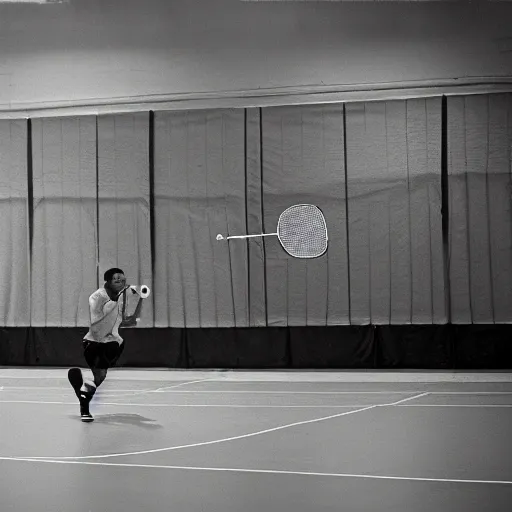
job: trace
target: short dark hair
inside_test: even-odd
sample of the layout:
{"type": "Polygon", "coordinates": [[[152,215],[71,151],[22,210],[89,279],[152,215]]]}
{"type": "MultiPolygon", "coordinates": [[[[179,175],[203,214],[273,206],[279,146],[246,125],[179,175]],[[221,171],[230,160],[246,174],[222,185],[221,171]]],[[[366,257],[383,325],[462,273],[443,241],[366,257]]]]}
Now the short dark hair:
{"type": "Polygon", "coordinates": [[[114,275],[114,274],[119,273],[124,275],[124,271],[118,268],[111,268],[104,273],[104,279],[106,282],[110,282],[112,279],[114,275]]]}

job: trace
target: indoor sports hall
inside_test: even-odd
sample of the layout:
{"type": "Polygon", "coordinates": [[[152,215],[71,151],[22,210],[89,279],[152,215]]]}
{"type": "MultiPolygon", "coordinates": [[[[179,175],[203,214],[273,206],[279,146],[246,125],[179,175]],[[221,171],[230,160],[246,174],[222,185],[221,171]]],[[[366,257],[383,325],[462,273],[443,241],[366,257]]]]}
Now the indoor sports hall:
{"type": "Polygon", "coordinates": [[[510,2],[242,0],[0,0],[0,512],[216,512],[267,511],[428,512],[509,511],[512,504],[512,45],[510,2]]]}

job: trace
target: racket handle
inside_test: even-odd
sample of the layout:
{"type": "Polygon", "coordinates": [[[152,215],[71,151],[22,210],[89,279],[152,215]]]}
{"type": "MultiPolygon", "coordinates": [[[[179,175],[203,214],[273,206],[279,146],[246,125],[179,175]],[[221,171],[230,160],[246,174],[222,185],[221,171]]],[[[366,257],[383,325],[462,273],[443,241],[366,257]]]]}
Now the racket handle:
{"type": "Polygon", "coordinates": [[[272,236],[276,236],[279,234],[277,233],[269,233],[267,234],[244,235],[230,236],[224,237],[220,234],[215,238],[218,240],[241,239],[257,237],[272,236]]]}

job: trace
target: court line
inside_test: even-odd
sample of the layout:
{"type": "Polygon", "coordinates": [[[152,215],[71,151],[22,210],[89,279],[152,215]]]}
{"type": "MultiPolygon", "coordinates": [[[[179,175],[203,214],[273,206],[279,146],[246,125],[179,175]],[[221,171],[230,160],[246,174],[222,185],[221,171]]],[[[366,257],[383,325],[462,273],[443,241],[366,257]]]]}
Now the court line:
{"type": "Polygon", "coordinates": [[[402,406],[397,407],[466,407],[471,408],[469,407],[480,408],[508,408],[512,407],[512,404],[409,404],[402,406]]]}
{"type": "Polygon", "coordinates": [[[207,379],[202,379],[198,380],[181,382],[181,383],[165,387],[166,388],[160,388],[148,390],[138,391],[132,393],[128,393],[124,394],[124,398],[125,397],[139,396],[144,394],[151,393],[159,392],[159,389],[172,389],[188,385],[203,382],[211,379],[205,378],[207,379]]]}
{"type": "MultiPolygon", "coordinates": [[[[202,382],[212,380],[211,378],[181,382],[178,384],[164,387],[164,388],[136,390],[107,390],[103,392],[111,394],[125,393],[125,396],[135,396],[148,393],[159,392],[162,390],[169,390],[183,386],[202,382]]],[[[31,390],[36,389],[41,391],[48,390],[60,390],[64,392],[68,390],[68,387],[64,386],[54,386],[50,387],[38,386],[1,386],[0,390],[6,391],[13,390],[31,390]]],[[[102,390],[97,391],[101,392],[102,390]]]]}
{"type": "Polygon", "coordinates": [[[251,433],[208,441],[193,443],[186,445],[175,446],[134,452],[107,454],[103,455],[77,456],[57,457],[30,457],[36,459],[70,460],[99,459],[133,455],[138,455],[168,451],[217,444],[256,436],[297,426],[324,421],[380,407],[394,406],[398,404],[428,395],[428,392],[387,404],[381,404],[373,405],[359,409],[354,410],[318,418],[296,422],[251,433]]]}
{"type": "MultiPolygon", "coordinates": [[[[54,390],[67,391],[69,390],[69,386],[0,386],[0,390],[8,391],[15,390],[41,390],[39,391],[49,390],[56,391],[54,390]]],[[[115,389],[110,391],[105,391],[111,393],[124,392],[155,391],[155,389],[142,389],[144,390],[136,389],[115,389]]]]}
{"type": "MultiPolygon", "coordinates": [[[[118,406],[153,407],[158,407],[162,408],[169,407],[178,407],[222,408],[326,408],[362,408],[367,406],[360,404],[349,404],[303,405],[279,405],[255,404],[251,405],[245,404],[204,404],[200,403],[196,404],[146,403],[116,402],[105,402],[101,401],[98,405],[118,406]]],[[[397,407],[413,407],[417,408],[428,407],[437,407],[498,408],[511,408],[512,404],[407,404],[403,405],[397,405],[397,407]]],[[[74,406],[78,403],[76,402],[22,400],[0,400],[0,403],[25,404],[60,405],[70,405],[74,406]]],[[[373,404],[376,406],[384,406],[390,404],[373,404]]]]}
{"type": "MultiPolygon", "coordinates": [[[[424,390],[389,390],[371,391],[367,390],[355,391],[295,391],[257,390],[199,390],[170,391],[156,391],[162,393],[168,392],[171,393],[194,393],[199,394],[203,393],[208,394],[264,394],[300,394],[317,395],[330,394],[339,395],[362,394],[406,394],[417,393],[424,390]]],[[[433,391],[426,390],[430,394],[450,395],[453,394],[476,394],[483,395],[508,394],[512,395],[512,392],[475,392],[471,391],[463,392],[433,391]]]]}
{"type": "Polygon", "coordinates": [[[377,475],[302,471],[235,468],[203,467],[187,466],[158,465],[146,464],[120,463],[89,462],[87,461],[28,458],[0,457],[0,460],[16,461],[21,462],[33,462],[59,464],[77,464],[81,465],[123,467],[153,469],[188,470],[198,471],[221,472],[248,473],[281,475],[304,476],[313,476],[343,478],[372,479],[400,481],[411,481],[445,483],[483,484],[504,485],[511,485],[512,481],[498,480],[462,479],[440,478],[416,477],[408,477],[385,475],[377,475]]]}
{"type": "Polygon", "coordinates": [[[167,386],[156,389],[154,392],[164,392],[170,389],[174,389],[182,386],[192,384],[215,380],[216,379],[210,378],[206,378],[204,379],[196,380],[187,382],[183,382],[179,384],[175,385],[167,386]]]}
{"type": "MultiPolygon", "coordinates": [[[[121,393],[135,393],[142,392],[146,393],[153,392],[163,393],[210,394],[262,394],[310,394],[317,395],[329,394],[340,395],[363,394],[407,394],[416,393],[423,390],[404,390],[400,391],[394,390],[375,391],[371,390],[349,391],[288,391],[270,390],[266,391],[256,390],[188,390],[172,391],[171,388],[178,387],[211,379],[205,379],[200,381],[183,382],[175,386],[171,386],[163,388],[138,390],[136,389],[119,389],[105,390],[104,393],[114,394],[121,393]]],[[[498,391],[494,392],[470,391],[427,391],[432,395],[512,395],[512,391],[498,391]]],[[[56,387],[32,386],[0,386],[0,390],[6,391],[15,390],[56,390],[67,391],[69,387],[61,386],[56,387]]]]}
{"type": "MultiPolygon", "coordinates": [[[[98,405],[120,406],[155,407],[193,407],[226,408],[322,408],[326,409],[333,408],[350,408],[365,407],[365,405],[312,405],[267,405],[257,404],[253,405],[239,404],[170,404],[166,403],[154,404],[122,402],[120,403],[106,402],[101,401],[98,405]]],[[[0,400],[0,403],[29,404],[60,405],[77,405],[77,401],[71,402],[43,401],[36,401],[0,400]]]]}

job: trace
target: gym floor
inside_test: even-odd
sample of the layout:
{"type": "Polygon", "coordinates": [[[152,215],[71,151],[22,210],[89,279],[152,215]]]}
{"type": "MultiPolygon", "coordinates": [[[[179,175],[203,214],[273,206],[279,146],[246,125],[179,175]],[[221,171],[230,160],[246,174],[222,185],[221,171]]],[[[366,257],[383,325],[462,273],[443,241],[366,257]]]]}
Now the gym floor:
{"type": "Polygon", "coordinates": [[[394,512],[470,511],[509,512],[512,502],[512,372],[380,372],[324,371],[320,372],[151,370],[113,369],[91,403],[92,423],[81,423],[78,402],[67,380],[67,369],[0,368],[0,509],[4,512],[107,512],[174,511],[182,512],[331,511],[394,512]]]}

